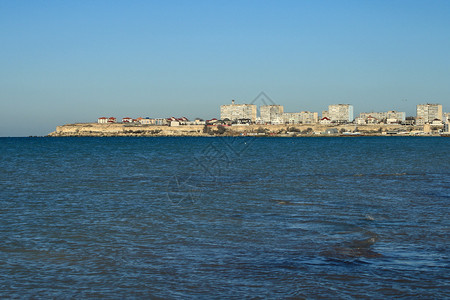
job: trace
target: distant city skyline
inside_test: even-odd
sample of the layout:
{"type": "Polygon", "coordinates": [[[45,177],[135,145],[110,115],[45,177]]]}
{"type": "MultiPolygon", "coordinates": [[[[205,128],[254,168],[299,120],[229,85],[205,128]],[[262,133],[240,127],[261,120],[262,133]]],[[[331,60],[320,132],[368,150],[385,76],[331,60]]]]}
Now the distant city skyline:
{"type": "MultiPolygon", "coordinates": [[[[438,103],[427,103],[417,104],[415,115],[406,115],[406,112],[386,109],[378,111],[368,111],[357,114],[354,113],[354,108],[352,104],[329,104],[326,111],[318,112],[301,110],[294,112],[286,112],[283,105],[277,104],[262,91],[251,103],[238,103],[234,100],[227,104],[220,105],[220,117],[215,116],[207,118],[195,118],[195,120],[207,121],[209,119],[235,122],[247,120],[256,124],[301,124],[318,123],[323,121],[323,117],[331,123],[345,123],[360,122],[363,120],[371,119],[369,124],[375,124],[386,121],[390,124],[397,123],[403,123],[408,120],[414,119],[415,125],[422,125],[438,120],[445,124],[450,118],[450,113],[445,113],[442,104],[438,103]]],[[[163,125],[171,121],[178,121],[185,123],[193,120],[182,116],[177,118],[173,115],[166,117],[135,116],[131,117],[102,116],[97,119],[98,123],[115,123],[121,119],[126,123],[133,123],[150,124],[155,125],[155,122],[163,125]]],[[[413,125],[410,121],[407,125],[413,125]]]]}
{"type": "Polygon", "coordinates": [[[46,135],[58,125],[76,122],[91,122],[101,116],[147,116],[154,117],[185,116],[191,119],[220,117],[219,106],[235,99],[237,103],[249,103],[263,90],[275,103],[283,105],[286,112],[326,110],[329,104],[348,103],[353,104],[355,116],[362,112],[393,110],[406,112],[406,116],[416,116],[416,104],[441,103],[445,112],[450,111],[450,57],[447,52],[450,47],[449,27],[450,1],[382,0],[373,2],[351,1],[231,1],[221,2],[199,1],[134,1],[130,2],[92,1],[1,1],[0,9],[0,136],[46,135]]]}

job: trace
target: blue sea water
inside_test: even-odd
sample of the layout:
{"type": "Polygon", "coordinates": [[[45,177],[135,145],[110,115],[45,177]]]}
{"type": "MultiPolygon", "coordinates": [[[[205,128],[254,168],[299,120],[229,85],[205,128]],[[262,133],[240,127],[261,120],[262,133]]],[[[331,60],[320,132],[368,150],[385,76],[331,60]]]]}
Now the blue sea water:
{"type": "Polygon", "coordinates": [[[438,137],[250,138],[122,137],[118,138],[0,138],[0,298],[40,298],[240,298],[383,298],[392,297],[445,299],[449,297],[449,265],[450,139],[438,137]]]}

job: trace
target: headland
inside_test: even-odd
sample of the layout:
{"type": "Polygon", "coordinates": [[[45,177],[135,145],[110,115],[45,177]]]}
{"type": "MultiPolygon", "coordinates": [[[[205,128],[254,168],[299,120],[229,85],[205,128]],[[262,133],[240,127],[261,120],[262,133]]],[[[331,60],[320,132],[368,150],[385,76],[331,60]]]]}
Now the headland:
{"type": "Polygon", "coordinates": [[[391,124],[356,125],[352,124],[331,125],[317,124],[268,125],[235,125],[231,126],[223,125],[188,125],[178,126],[156,125],[127,124],[115,123],[109,124],[89,123],[76,123],[57,126],[56,130],[47,136],[54,137],[88,137],[145,136],[259,136],[290,137],[301,136],[305,137],[320,136],[431,136],[439,136],[439,134],[428,132],[424,132],[423,126],[391,124]]]}

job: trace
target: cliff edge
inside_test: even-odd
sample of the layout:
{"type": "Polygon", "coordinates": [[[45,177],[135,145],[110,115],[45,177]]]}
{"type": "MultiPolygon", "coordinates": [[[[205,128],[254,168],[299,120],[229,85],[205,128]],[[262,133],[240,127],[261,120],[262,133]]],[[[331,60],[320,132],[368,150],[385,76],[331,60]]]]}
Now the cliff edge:
{"type": "Polygon", "coordinates": [[[311,124],[297,125],[255,125],[221,126],[190,125],[172,126],[164,126],[116,123],[103,124],[95,123],[77,123],[57,126],[56,131],[49,134],[50,137],[73,137],[92,136],[96,137],[119,136],[213,136],[217,135],[226,136],[256,135],[277,136],[296,136],[339,135],[345,133],[356,133],[359,135],[389,135],[393,134],[397,135],[410,135],[415,128],[413,126],[391,125],[356,125],[352,124],[332,126],[334,125],[311,124]],[[334,131],[327,133],[331,127],[334,131]]]}

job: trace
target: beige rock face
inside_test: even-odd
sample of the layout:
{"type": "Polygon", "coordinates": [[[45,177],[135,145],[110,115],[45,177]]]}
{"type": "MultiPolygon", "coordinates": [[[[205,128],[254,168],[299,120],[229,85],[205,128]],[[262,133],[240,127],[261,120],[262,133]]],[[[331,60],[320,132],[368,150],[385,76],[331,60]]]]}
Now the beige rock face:
{"type": "MultiPolygon", "coordinates": [[[[204,133],[204,125],[192,125],[171,127],[167,126],[142,125],[126,124],[77,123],[57,126],[56,130],[48,135],[55,137],[72,136],[205,136],[218,135],[213,132],[217,130],[216,126],[209,127],[212,132],[208,133],[204,133]]],[[[311,136],[314,132],[317,134],[324,131],[329,128],[335,128],[339,131],[343,130],[350,132],[358,131],[365,135],[382,135],[383,132],[399,130],[407,132],[411,131],[414,127],[410,126],[394,125],[354,125],[354,124],[334,126],[318,124],[306,124],[304,125],[257,125],[227,126],[224,135],[273,135],[304,135],[311,136]]]]}
{"type": "Polygon", "coordinates": [[[76,124],[70,124],[59,126],[57,126],[56,130],[48,135],[51,136],[187,136],[202,135],[203,129],[203,125],[182,126],[176,127],[141,125],[109,124],[87,123],[80,123],[76,124]]]}

